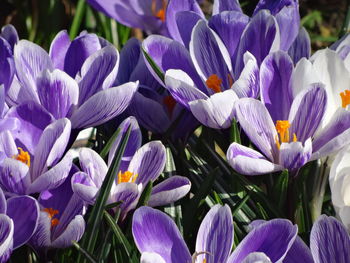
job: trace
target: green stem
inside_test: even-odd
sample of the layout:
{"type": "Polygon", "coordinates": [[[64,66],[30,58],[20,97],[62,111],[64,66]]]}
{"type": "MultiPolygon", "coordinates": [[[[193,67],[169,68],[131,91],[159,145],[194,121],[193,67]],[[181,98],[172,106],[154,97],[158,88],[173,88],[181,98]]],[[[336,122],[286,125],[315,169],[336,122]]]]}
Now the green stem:
{"type": "Polygon", "coordinates": [[[80,28],[81,23],[85,12],[86,7],[85,0],[79,0],[77,6],[75,14],[69,34],[71,39],[74,39],[77,35],[80,28]]]}

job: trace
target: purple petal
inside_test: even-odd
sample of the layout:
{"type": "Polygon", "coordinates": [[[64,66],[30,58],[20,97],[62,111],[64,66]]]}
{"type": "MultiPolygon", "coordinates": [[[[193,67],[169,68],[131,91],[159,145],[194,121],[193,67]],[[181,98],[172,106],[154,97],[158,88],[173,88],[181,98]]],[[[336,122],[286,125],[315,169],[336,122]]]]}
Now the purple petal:
{"type": "Polygon", "coordinates": [[[187,247],[175,223],[165,214],[157,210],[147,207],[141,207],[135,211],[133,218],[132,227],[133,237],[138,248],[141,253],[148,252],[159,254],[164,260],[166,262],[178,263],[191,262],[191,256],[187,247]]]}
{"type": "Polygon", "coordinates": [[[141,254],[140,263],[166,263],[162,257],[158,254],[154,253],[145,252],[141,254]]]}
{"type": "Polygon", "coordinates": [[[272,262],[282,262],[289,249],[291,248],[297,235],[298,229],[296,225],[293,226],[291,222],[285,219],[273,219],[268,222],[257,227],[252,230],[241,242],[234,251],[230,257],[227,262],[230,263],[238,263],[243,261],[250,253],[255,252],[263,252],[269,257],[272,262]]]}
{"type": "Polygon", "coordinates": [[[6,131],[0,133],[0,152],[2,152],[8,157],[12,157],[17,154],[18,154],[18,148],[17,148],[14,140],[10,131],[6,130],[6,131]]]}
{"type": "Polygon", "coordinates": [[[214,0],[213,9],[213,16],[221,13],[224,11],[233,11],[242,12],[239,1],[237,0],[214,0]]]}
{"type": "Polygon", "coordinates": [[[7,209],[7,205],[5,195],[2,189],[0,187],[0,214],[6,214],[7,209]]]}
{"type": "Polygon", "coordinates": [[[273,155],[276,151],[275,140],[277,133],[273,122],[268,111],[264,105],[259,101],[254,99],[248,98],[242,98],[236,102],[236,109],[237,119],[243,129],[250,139],[260,150],[268,159],[273,160],[273,155]]]}
{"type": "Polygon", "coordinates": [[[184,106],[184,107],[189,108],[189,102],[200,99],[207,99],[208,97],[201,91],[195,87],[193,82],[191,78],[184,72],[180,70],[168,70],[165,75],[165,87],[171,94],[176,101],[184,106]]]}
{"type": "Polygon", "coordinates": [[[248,52],[247,51],[244,55],[244,65],[245,65],[237,81],[236,80],[231,88],[235,91],[235,92],[239,98],[248,97],[254,98],[258,98],[260,95],[260,76],[259,67],[256,60],[254,56],[248,52]]]}
{"type": "Polygon", "coordinates": [[[210,76],[214,74],[218,76],[222,81],[222,85],[224,89],[230,88],[230,79],[232,67],[229,53],[222,42],[216,34],[210,29],[205,21],[199,21],[194,28],[192,34],[190,45],[190,52],[192,59],[197,71],[205,82],[210,76]]]}
{"type": "Polygon", "coordinates": [[[117,137],[110,149],[108,157],[108,166],[110,166],[112,162],[115,155],[117,149],[120,143],[122,138],[125,136],[128,129],[130,126],[131,130],[129,137],[121,162],[119,169],[124,172],[127,169],[130,162],[136,151],[140,148],[142,141],[142,136],[141,131],[135,118],[133,117],[129,117],[123,121],[119,126],[120,132],[117,137]]]}
{"type": "Polygon", "coordinates": [[[283,170],[282,166],[275,164],[267,160],[263,155],[258,152],[254,150],[244,146],[236,143],[232,143],[229,148],[227,152],[227,159],[230,165],[238,172],[242,174],[249,175],[256,175],[265,174],[278,171],[283,170]]]}
{"type": "Polygon", "coordinates": [[[82,66],[79,76],[82,78],[79,81],[79,105],[82,105],[86,100],[99,91],[107,89],[111,87],[116,77],[119,64],[119,54],[114,46],[107,46],[100,50],[97,51],[88,58],[86,60],[82,66]]]}
{"type": "Polygon", "coordinates": [[[136,205],[139,197],[139,191],[137,185],[134,183],[119,183],[121,184],[114,185],[114,186],[111,191],[110,198],[109,202],[117,202],[121,201],[123,203],[120,205],[121,213],[121,218],[123,219],[130,210],[135,208],[136,205]]]}
{"type": "Polygon", "coordinates": [[[311,51],[311,44],[310,37],[308,33],[304,27],[301,27],[298,34],[291,47],[289,48],[288,53],[292,59],[295,65],[302,58],[304,57],[308,59],[310,57],[311,51]]]}
{"type": "MultiPolygon", "coordinates": [[[[183,71],[191,77],[196,85],[200,90],[205,91],[206,89],[193,64],[192,60],[188,51],[183,45],[178,42],[165,37],[153,35],[148,37],[143,41],[142,46],[146,52],[147,52],[162,71],[165,72],[169,69],[179,69],[183,71]]],[[[152,68],[145,59],[146,64],[148,68],[154,77],[161,83],[163,82],[157,75],[152,68]]]]}
{"type": "Polygon", "coordinates": [[[65,56],[64,65],[64,71],[68,73],[72,77],[74,78],[81,68],[85,60],[91,55],[101,48],[100,42],[98,37],[94,34],[85,34],[78,37],[73,40],[68,48],[65,56]]]}
{"type": "Polygon", "coordinates": [[[79,89],[78,85],[74,79],[64,72],[56,69],[52,72],[45,70],[39,75],[36,82],[37,86],[39,99],[42,105],[57,119],[63,118],[70,115],[74,108],[78,102],[79,93],[79,89]]]}
{"type": "Polygon", "coordinates": [[[290,83],[291,76],[293,69],[293,63],[287,53],[282,51],[278,51],[271,54],[266,57],[262,63],[260,69],[260,82],[261,96],[262,100],[266,107],[269,111],[273,121],[275,122],[278,120],[287,120],[288,118],[290,108],[293,100],[293,96],[290,83]]]}
{"type": "Polygon", "coordinates": [[[59,119],[46,127],[39,141],[34,154],[35,158],[33,163],[31,166],[31,176],[33,181],[42,174],[47,171],[48,167],[52,167],[60,160],[62,156],[65,151],[69,138],[71,130],[71,122],[67,119],[59,119]]]}
{"type": "Polygon", "coordinates": [[[200,17],[204,19],[204,15],[199,5],[196,0],[178,0],[176,1],[169,1],[169,2],[166,13],[166,23],[170,36],[175,40],[180,42],[182,41],[181,34],[179,31],[178,27],[177,18],[177,14],[182,11],[192,11],[200,17]]]}
{"type": "Polygon", "coordinates": [[[349,261],[350,255],[350,239],[346,229],[339,221],[332,217],[321,215],[316,222],[315,222],[311,231],[310,242],[311,251],[315,262],[334,262],[345,263],[349,261]]]}
{"type": "MultiPolygon", "coordinates": [[[[216,15],[212,16],[212,17],[209,21],[209,25],[219,36],[225,45],[230,55],[232,62],[233,60],[235,51],[239,43],[242,33],[249,21],[249,17],[239,11],[229,11],[225,12],[221,12],[216,15]]],[[[230,3],[234,3],[234,1],[230,1],[230,3]]]]}
{"type": "Polygon", "coordinates": [[[235,107],[235,103],[238,99],[237,94],[232,90],[230,89],[223,92],[217,93],[211,96],[207,99],[202,99],[196,100],[189,102],[190,109],[193,114],[203,125],[216,129],[224,129],[230,127],[234,118],[235,107]]]}
{"type": "Polygon", "coordinates": [[[119,68],[117,76],[117,84],[120,85],[129,81],[130,77],[136,66],[140,57],[141,51],[140,41],[139,40],[135,38],[130,38],[132,39],[129,39],[120,52],[120,65],[123,65],[119,68]]]}
{"type": "Polygon", "coordinates": [[[16,107],[12,107],[6,114],[6,118],[14,118],[18,119],[17,125],[16,129],[11,131],[12,136],[16,143],[17,147],[22,147],[25,151],[29,151],[30,154],[34,154],[34,151],[38,143],[44,129],[51,123],[53,119],[51,115],[41,106],[33,102],[28,102],[16,107]]]}
{"type": "Polygon", "coordinates": [[[2,262],[6,262],[9,258],[13,248],[13,240],[14,228],[14,224],[10,217],[4,214],[0,214],[0,261],[2,262]]]}
{"type": "Polygon", "coordinates": [[[100,156],[98,153],[91,149],[85,147],[80,149],[79,156],[80,166],[82,170],[83,171],[88,175],[97,187],[100,187],[102,184],[108,169],[108,168],[105,162],[100,156]]]}
{"type": "Polygon", "coordinates": [[[26,243],[31,237],[36,230],[39,218],[39,206],[37,202],[34,198],[27,196],[20,196],[18,197],[13,197],[7,200],[7,215],[13,220],[14,224],[14,235],[13,237],[14,241],[13,245],[14,249],[26,243]]]}
{"type": "Polygon", "coordinates": [[[40,211],[38,224],[37,228],[35,232],[28,243],[36,249],[40,249],[45,247],[49,247],[51,244],[51,218],[50,218],[48,213],[43,211],[40,211]]]}
{"type": "Polygon", "coordinates": [[[198,14],[194,12],[190,11],[181,11],[176,14],[176,22],[179,33],[182,41],[188,50],[191,37],[192,31],[194,27],[199,20],[202,20],[202,17],[198,14]]]}
{"type": "Polygon", "coordinates": [[[148,206],[154,207],[157,206],[161,206],[169,204],[175,202],[185,196],[189,192],[191,187],[191,182],[185,177],[177,176],[173,176],[169,178],[158,184],[153,187],[151,196],[148,202],[148,206]]]}
{"type": "Polygon", "coordinates": [[[138,86],[138,82],[130,82],[120,86],[107,89],[99,92],[92,96],[82,105],[78,109],[71,117],[72,127],[76,129],[80,128],[81,129],[99,125],[106,122],[120,114],[127,108],[137,90],[138,86]]]}
{"type": "Polygon", "coordinates": [[[1,173],[0,174],[0,182],[3,189],[8,192],[12,193],[21,194],[25,194],[30,184],[29,167],[25,164],[20,161],[10,158],[6,158],[1,164],[0,169],[1,173]]]}
{"type": "Polygon", "coordinates": [[[296,135],[298,141],[305,142],[309,137],[313,137],[322,120],[326,109],[327,101],[327,97],[324,85],[320,83],[316,83],[306,90],[298,94],[294,100],[290,110],[290,114],[288,119],[291,124],[290,133],[296,135]]]}
{"type": "Polygon", "coordinates": [[[239,76],[244,66],[243,59],[243,55],[248,51],[255,57],[259,66],[265,57],[271,52],[275,51],[279,49],[279,35],[277,23],[274,17],[266,10],[262,10],[256,15],[252,19],[248,24],[243,33],[239,44],[237,48],[236,62],[235,65],[234,76],[239,76]]]}
{"type": "Polygon", "coordinates": [[[49,54],[51,59],[53,63],[54,68],[62,70],[64,69],[64,63],[67,52],[68,49],[71,43],[69,36],[66,30],[61,30],[55,37],[51,43],[49,54]]]}
{"type": "Polygon", "coordinates": [[[25,40],[21,40],[15,47],[14,52],[15,64],[17,76],[18,79],[23,86],[23,92],[28,93],[28,95],[32,96],[32,100],[38,102],[38,97],[36,91],[36,79],[41,72],[46,69],[53,70],[53,66],[50,58],[46,51],[39,46],[29,41],[25,40]]]}
{"type": "Polygon", "coordinates": [[[12,50],[14,49],[15,43],[16,45],[19,39],[18,34],[14,26],[10,24],[7,24],[1,28],[1,32],[0,36],[6,40],[10,45],[12,50]]]}
{"type": "MultiPolygon", "coordinates": [[[[72,165],[73,158],[72,153],[73,152],[69,151],[67,153],[60,162],[47,171],[41,174],[35,179],[33,181],[31,185],[28,190],[28,193],[37,193],[46,190],[52,189],[57,187],[63,183],[66,179],[67,178],[72,165]]],[[[55,145],[52,147],[59,147],[59,145],[55,145]]]]}
{"type": "Polygon", "coordinates": [[[84,233],[85,229],[85,222],[83,216],[79,215],[76,215],[73,220],[69,223],[65,229],[62,234],[52,241],[52,245],[50,246],[57,248],[65,248],[71,246],[72,246],[72,241],[78,242],[84,233]]]}
{"type": "Polygon", "coordinates": [[[13,79],[15,72],[15,66],[13,57],[11,47],[7,42],[6,40],[1,37],[0,38],[0,84],[4,84],[5,89],[6,93],[9,89],[13,79]]]}
{"type": "Polygon", "coordinates": [[[98,192],[101,185],[96,186],[96,185],[92,180],[86,173],[82,172],[78,172],[73,175],[72,180],[72,186],[73,192],[77,194],[82,200],[90,204],[94,204],[98,192]]]}
{"type": "Polygon", "coordinates": [[[130,163],[128,169],[131,172],[138,175],[136,182],[138,184],[142,184],[144,187],[149,181],[153,181],[158,178],[158,177],[163,170],[165,165],[166,157],[165,148],[163,144],[159,141],[152,141],[142,146],[139,150],[137,150],[130,163]]]}
{"type": "Polygon", "coordinates": [[[300,168],[307,162],[308,162],[311,156],[312,152],[312,147],[311,138],[307,140],[306,139],[304,147],[301,142],[282,143],[280,147],[280,164],[285,168],[291,171],[296,170],[300,168]]]}
{"type": "Polygon", "coordinates": [[[286,256],[283,261],[285,263],[314,263],[314,261],[310,250],[308,247],[301,238],[297,236],[292,246],[289,250],[286,256]]]}
{"type": "Polygon", "coordinates": [[[242,263],[271,263],[271,260],[263,253],[257,252],[253,252],[255,253],[250,253],[243,261],[242,263]]]}
{"type": "Polygon", "coordinates": [[[229,256],[232,247],[233,241],[233,222],[232,218],[231,211],[228,205],[223,206],[219,205],[214,205],[206,215],[203,220],[198,231],[195,249],[197,253],[205,251],[209,254],[202,254],[197,257],[198,262],[202,262],[206,258],[206,262],[210,263],[221,262],[225,262],[229,256]]]}

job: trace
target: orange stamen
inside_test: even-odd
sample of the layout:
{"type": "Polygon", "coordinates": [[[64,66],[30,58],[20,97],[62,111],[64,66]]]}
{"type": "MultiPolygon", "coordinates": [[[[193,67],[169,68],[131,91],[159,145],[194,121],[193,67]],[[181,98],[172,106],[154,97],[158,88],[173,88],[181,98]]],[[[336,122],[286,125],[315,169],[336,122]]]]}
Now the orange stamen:
{"type": "Polygon", "coordinates": [[[19,151],[19,154],[18,154],[14,156],[13,157],[13,158],[22,162],[28,166],[29,168],[30,166],[30,157],[29,153],[25,151],[20,147],[18,147],[19,151]]]}
{"type": "Polygon", "coordinates": [[[152,12],[153,15],[158,18],[163,22],[165,22],[166,9],[167,5],[167,4],[166,0],[163,0],[162,3],[162,7],[161,9],[157,11],[156,8],[157,10],[157,2],[156,0],[152,0],[152,4],[151,8],[152,12]]]}
{"type": "Polygon", "coordinates": [[[43,211],[46,212],[51,220],[51,227],[55,226],[59,224],[59,220],[56,218],[53,217],[58,214],[59,214],[59,211],[52,208],[44,208],[43,211]]]}
{"type": "Polygon", "coordinates": [[[350,90],[345,90],[345,91],[340,93],[340,94],[342,101],[342,107],[345,108],[350,104],[350,90]]]}
{"type": "Polygon", "coordinates": [[[174,109],[176,105],[176,103],[175,99],[171,96],[170,95],[165,97],[164,96],[163,102],[166,106],[170,115],[172,115],[174,109]]]}
{"type": "MultiPolygon", "coordinates": [[[[280,149],[281,143],[289,143],[290,139],[289,129],[291,125],[290,125],[289,121],[285,120],[278,120],[276,123],[276,129],[279,136],[277,135],[275,139],[275,142],[278,149],[280,149]]],[[[295,133],[293,133],[293,137],[292,141],[295,142],[297,142],[297,137],[295,133]]]]}
{"type": "Polygon", "coordinates": [[[123,173],[120,171],[119,170],[118,177],[118,184],[128,182],[135,182],[138,176],[137,174],[133,174],[132,172],[128,171],[127,171],[123,173]]]}
{"type": "Polygon", "coordinates": [[[212,90],[216,93],[221,92],[221,88],[220,87],[222,83],[222,79],[221,79],[215,74],[211,74],[207,80],[206,79],[206,84],[208,88],[212,90]]]}

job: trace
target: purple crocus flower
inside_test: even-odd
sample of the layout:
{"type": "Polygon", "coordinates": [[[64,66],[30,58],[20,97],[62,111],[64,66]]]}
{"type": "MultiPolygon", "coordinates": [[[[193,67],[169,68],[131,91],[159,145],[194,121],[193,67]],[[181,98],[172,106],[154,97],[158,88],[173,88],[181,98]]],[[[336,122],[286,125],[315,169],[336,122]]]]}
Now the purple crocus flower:
{"type": "Polygon", "coordinates": [[[0,166],[0,183],[4,191],[16,194],[25,194],[36,193],[56,187],[62,183],[68,175],[72,162],[71,156],[69,151],[64,157],[65,150],[70,136],[71,128],[71,124],[69,120],[64,118],[54,121],[50,115],[38,105],[32,102],[28,102],[12,108],[6,114],[5,119],[12,118],[16,120],[16,125],[12,129],[6,130],[0,133],[0,151],[2,156],[0,166]]]}
{"type": "Polygon", "coordinates": [[[180,11],[191,11],[204,16],[196,0],[145,0],[147,1],[117,0],[108,1],[104,0],[88,0],[88,2],[92,7],[116,20],[120,23],[130,27],[139,28],[149,34],[154,33],[166,35],[168,34],[167,28],[172,28],[176,21],[175,22],[176,13],[180,11]]]}
{"type": "Polygon", "coordinates": [[[167,215],[160,211],[147,207],[142,207],[136,210],[133,217],[132,230],[135,242],[141,254],[141,262],[174,263],[189,263],[193,262],[222,263],[244,263],[254,262],[253,259],[271,259],[272,262],[282,262],[288,251],[292,245],[297,235],[297,226],[293,226],[290,221],[282,219],[276,219],[260,225],[248,234],[230,255],[233,242],[233,224],[230,207],[226,206],[216,205],[210,209],[202,222],[197,235],[195,253],[191,255],[175,223],[167,215]]]}
{"type": "Polygon", "coordinates": [[[71,42],[66,32],[62,31],[55,38],[50,49],[50,56],[40,47],[35,44],[25,40],[19,41],[14,50],[14,57],[17,77],[9,90],[7,99],[11,104],[16,105],[26,101],[33,101],[43,106],[56,119],[67,117],[72,121],[72,129],[78,130],[102,124],[123,112],[130,102],[137,89],[138,83],[133,81],[117,87],[111,87],[117,74],[119,63],[119,55],[117,51],[112,45],[92,34],[82,34],[71,42]]]}
{"type": "MultiPolygon", "coordinates": [[[[72,183],[73,189],[82,199],[88,203],[93,204],[105,178],[108,168],[111,164],[117,148],[123,135],[131,124],[132,129],[130,137],[121,163],[120,170],[112,187],[108,203],[123,201],[121,207],[123,216],[136,205],[137,201],[148,182],[156,180],[164,169],[166,158],[165,148],[160,141],[152,141],[140,147],[141,143],[141,133],[136,121],[133,117],[129,117],[120,126],[121,131],[110,151],[107,166],[102,158],[93,150],[86,148],[82,148],[79,154],[80,164],[82,171],[77,173],[73,176],[72,183]]],[[[190,190],[191,184],[187,178],[179,176],[173,176],[154,186],[151,195],[148,205],[153,206],[161,206],[178,200],[187,194],[190,190]]]]}
{"type": "Polygon", "coordinates": [[[199,124],[191,113],[185,108],[174,100],[167,90],[162,87],[149,71],[142,56],[141,51],[140,42],[136,39],[133,38],[128,41],[121,51],[120,58],[121,65],[125,65],[118,71],[117,80],[117,85],[122,83],[139,80],[139,88],[125,113],[130,116],[135,116],[140,124],[148,130],[156,134],[164,134],[174,123],[176,121],[178,122],[172,133],[173,139],[185,139],[199,124]]]}
{"type": "MultiPolygon", "coordinates": [[[[165,79],[164,84],[155,73],[154,75],[159,82],[162,83],[171,94],[175,100],[191,111],[196,118],[204,125],[217,129],[229,127],[234,116],[234,104],[238,97],[256,97],[258,94],[258,67],[255,58],[247,52],[244,57],[245,67],[237,81],[235,83],[229,54],[219,37],[208,26],[205,21],[199,21],[193,29],[188,51],[185,47],[178,42],[161,36],[150,36],[143,43],[144,49],[148,52],[159,67],[165,74],[165,79]]],[[[153,69],[148,65],[151,71],[153,69]]]]}
{"type": "Polygon", "coordinates": [[[85,222],[83,217],[84,207],[83,201],[72,191],[71,180],[72,175],[78,171],[77,167],[73,165],[68,178],[57,188],[41,192],[40,196],[38,200],[40,207],[40,217],[37,230],[29,242],[33,247],[39,251],[44,251],[49,248],[63,248],[71,246],[73,241],[79,241],[85,230],[85,222]]]}
{"type": "Polygon", "coordinates": [[[37,228],[39,217],[39,207],[37,201],[33,198],[29,196],[20,196],[12,197],[6,200],[3,191],[0,189],[0,262],[6,262],[10,256],[12,251],[26,243],[31,237],[37,228]]]}

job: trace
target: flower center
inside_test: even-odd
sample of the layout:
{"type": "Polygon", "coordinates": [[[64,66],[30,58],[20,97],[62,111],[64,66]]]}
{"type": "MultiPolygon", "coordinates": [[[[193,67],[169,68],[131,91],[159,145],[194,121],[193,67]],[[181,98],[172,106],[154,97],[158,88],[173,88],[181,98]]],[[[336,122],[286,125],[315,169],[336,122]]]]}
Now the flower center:
{"type": "Polygon", "coordinates": [[[174,109],[176,105],[176,103],[175,99],[171,96],[170,95],[165,97],[164,96],[163,102],[166,106],[170,115],[172,115],[174,109]]]}
{"type": "Polygon", "coordinates": [[[25,151],[20,147],[18,147],[19,153],[19,154],[13,156],[12,158],[13,158],[22,162],[28,166],[29,168],[30,166],[30,157],[29,153],[25,151]]]}
{"type": "Polygon", "coordinates": [[[123,173],[120,171],[119,170],[118,177],[118,184],[122,183],[131,182],[135,182],[138,176],[137,174],[133,174],[132,172],[128,171],[127,171],[123,173]]]}
{"type": "Polygon", "coordinates": [[[221,92],[221,87],[220,87],[222,83],[222,79],[221,79],[215,74],[211,74],[207,80],[206,79],[206,84],[208,88],[212,90],[216,93],[221,92]]]}
{"type": "Polygon", "coordinates": [[[162,8],[157,11],[157,0],[152,0],[152,7],[151,5],[152,14],[163,22],[165,22],[165,18],[166,12],[167,3],[166,0],[162,0],[162,8]]]}
{"type": "Polygon", "coordinates": [[[340,93],[340,94],[342,101],[342,107],[345,108],[350,104],[350,90],[345,90],[345,91],[340,93]]]}
{"type": "Polygon", "coordinates": [[[53,218],[55,217],[55,215],[59,214],[59,211],[52,208],[44,208],[43,211],[46,212],[51,220],[51,227],[55,226],[59,224],[59,220],[57,218],[53,218]]]}
{"type": "MultiPolygon", "coordinates": [[[[276,129],[279,136],[277,135],[275,139],[276,144],[278,149],[280,149],[281,142],[282,143],[289,143],[290,139],[290,136],[289,131],[290,125],[289,121],[285,120],[278,120],[276,123],[276,129]]],[[[293,137],[293,142],[296,142],[297,140],[296,134],[294,132],[293,137]]]]}

